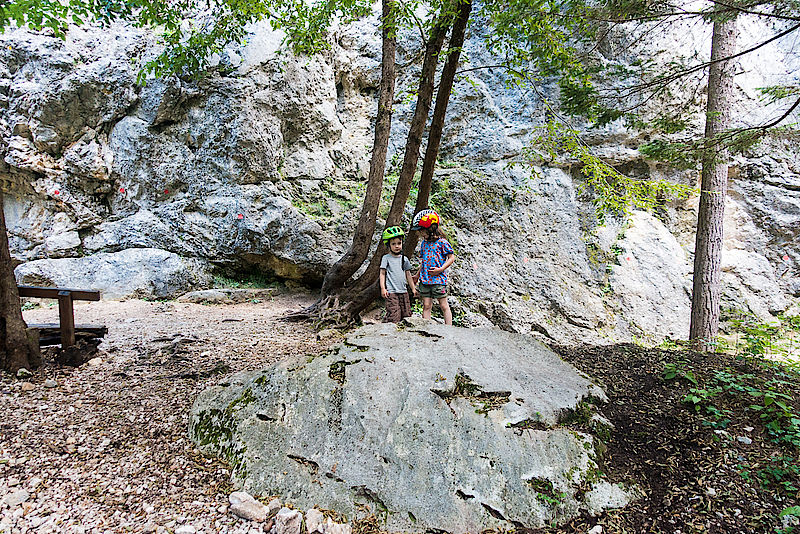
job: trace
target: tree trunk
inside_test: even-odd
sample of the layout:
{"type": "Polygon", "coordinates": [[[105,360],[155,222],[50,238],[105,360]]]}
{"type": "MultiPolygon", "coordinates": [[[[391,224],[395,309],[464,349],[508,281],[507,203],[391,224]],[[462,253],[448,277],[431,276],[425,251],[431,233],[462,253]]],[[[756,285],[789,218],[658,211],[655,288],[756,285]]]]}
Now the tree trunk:
{"type": "Polygon", "coordinates": [[[369,252],[376,221],[382,191],[388,145],[391,127],[392,104],[394,99],[395,81],[396,30],[391,23],[394,4],[393,0],[382,0],[382,72],[374,139],[367,185],[361,213],[349,249],[326,273],[322,286],[322,296],[325,297],[342,288],[346,281],[359,269],[369,252]]]}
{"type": "Polygon", "coordinates": [[[727,152],[717,138],[730,126],[730,106],[734,99],[733,71],[735,63],[731,60],[718,61],[735,53],[737,34],[736,19],[715,21],[713,27],[711,63],[709,75],[707,110],[705,133],[705,149],[702,162],[702,179],[697,228],[694,265],[690,339],[697,350],[707,351],[713,349],[719,326],[721,287],[721,261],[723,238],[723,222],[728,173],[727,152]]]}
{"type": "MultiPolygon", "coordinates": [[[[433,176],[441,142],[446,113],[465,37],[466,29],[472,7],[471,0],[465,0],[459,7],[459,12],[454,24],[446,63],[443,68],[430,129],[419,183],[415,209],[415,213],[428,208],[433,176]]],[[[404,253],[408,256],[412,255],[418,241],[418,235],[414,234],[409,236],[404,245],[404,253]]]]}
{"type": "MultiPolygon", "coordinates": [[[[453,25],[446,62],[441,76],[424,159],[415,213],[427,207],[431,184],[440,145],[446,113],[459,61],[468,22],[472,7],[471,0],[468,0],[460,4],[458,13],[453,25]],[[423,192],[423,185],[427,181],[427,189],[423,192]]],[[[386,249],[381,243],[357,286],[359,294],[348,306],[350,314],[358,314],[379,296],[378,273],[381,258],[386,249]]],[[[398,181],[393,203],[387,221],[387,227],[398,224],[401,219],[410,191],[412,179],[406,182],[398,181]]],[[[404,255],[412,256],[418,240],[416,233],[411,233],[405,238],[404,255]]]]}
{"type": "Polygon", "coordinates": [[[35,352],[27,336],[27,328],[22,316],[20,301],[11,261],[4,212],[4,202],[2,190],[0,190],[0,367],[12,373],[23,367],[29,369],[38,364],[38,347],[35,352]]]}
{"type": "MultiPolygon", "coordinates": [[[[386,221],[386,227],[394,226],[400,223],[418,164],[422,139],[433,97],[435,74],[439,56],[447,33],[446,18],[442,14],[434,27],[426,48],[418,90],[418,96],[416,106],[407,138],[403,162],[390,209],[386,221]]],[[[387,249],[383,243],[379,242],[377,249],[365,271],[353,285],[356,292],[368,291],[377,279],[380,261],[387,249]]]]}

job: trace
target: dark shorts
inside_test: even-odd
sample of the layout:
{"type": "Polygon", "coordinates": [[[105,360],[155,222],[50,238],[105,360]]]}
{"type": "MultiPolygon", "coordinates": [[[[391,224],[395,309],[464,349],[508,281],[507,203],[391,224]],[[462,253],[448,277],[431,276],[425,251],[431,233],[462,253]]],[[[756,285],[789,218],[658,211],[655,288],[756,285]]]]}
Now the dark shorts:
{"type": "Polygon", "coordinates": [[[386,311],[384,322],[399,322],[404,318],[412,315],[411,306],[408,292],[402,293],[389,293],[388,297],[385,299],[386,311]]]}
{"type": "Polygon", "coordinates": [[[422,284],[422,283],[418,285],[418,289],[420,297],[427,298],[431,298],[438,299],[443,298],[447,296],[447,289],[446,285],[438,284],[422,284]]]}

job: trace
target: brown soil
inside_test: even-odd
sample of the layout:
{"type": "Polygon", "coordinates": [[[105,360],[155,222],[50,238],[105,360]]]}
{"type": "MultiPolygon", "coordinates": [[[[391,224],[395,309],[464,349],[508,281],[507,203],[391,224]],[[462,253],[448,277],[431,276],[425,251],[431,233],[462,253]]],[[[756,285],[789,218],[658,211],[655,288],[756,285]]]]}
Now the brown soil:
{"type": "MultiPolygon", "coordinates": [[[[266,302],[216,306],[143,301],[75,303],[77,322],[106,324],[110,331],[100,349],[101,364],[70,368],[48,362],[29,379],[34,390],[23,392],[23,381],[4,377],[0,381],[0,496],[25,488],[32,496],[15,511],[0,507],[0,532],[12,524],[17,532],[140,532],[151,528],[170,533],[182,525],[191,525],[199,532],[250,532],[251,524],[231,516],[226,510],[229,471],[222,463],[200,456],[187,437],[187,412],[198,393],[232,372],[262,368],[286,356],[322,352],[338,340],[336,335],[320,342],[310,325],[280,322],[279,317],[313,302],[306,294],[280,294],[266,302]],[[47,379],[57,380],[54,388],[43,387],[47,379]]],[[[741,400],[721,396],[717,405],[732,410],[731,422],[724,429],[708,427],[708,419],[681,401],[693,384],[684,379],[663,380],[664,364],[671,362],[692,368],[701,387],[714,371],[728,366],[742,373],[768,375],[771,371],[754,363],[723,356],[705,357],[687,351],[665,351],[623,345],[557,349],[565,359],[600,382],[611,400],[601,411],[615,426],[600,461],[609,480],[637,486],[643,496],[630,506],[595,517],[580,517],[560,526],[532,532],[583,533],[600,524],[604,533],[783,533],[779,511],[797,503],[797,475],[789,475],[782,481],[760,481],[758,474],[771,466],[774,458],[798,453],[775,445],[766,434],[756,414],[747,411],[741,400]]],[[[25,311],[28,322],[56,322],[57,306],[45,307],[25,311]]],[[[355,531],[378,532],[367,518],[355,531]]]]}
{"type": "MultiPolygon", "coordinates": [[[[776,371],[757,362],[720,354],[704,355],[690,351],[646,349],[631,344],[607,347],[560,348],[562,357],[600,382],[611,401],[601,411],[615,426],[600,462],[610,481],[636,485],[644,495],[624,510],[611,511],[595,518],[582,517],[558,528],[541,530],[549,533],[586,532],[595,525],[602,525],[605,533],[791,533],[792,529],[780,530],[782,523],[778,516],[784,508],[796,505],[800,483],[797,473],[785,473],[783,481],[762,480],[761,473],[768,473],[776,458],[789,457],[797,466],[797,450],[792,447],[780,446],[766,433],[756,412],[746,409],[753,399],[747,395],[720,394],[712,401],[716,407],[730,412],[724,419],[731,419],[722,429],[709,424],[717,420],[702,409],[698,411],[682,400],[692,387],[710,388],[711,378],[717,370],[730,369],[740,375],[751,374],[753,383],[770,378],[776,371]],[[665,381],[663,374],[667,362],[691,370],[698,384],[679,378],[665,381]]],[[[795,374],[784,391],[791,392],[799,383],[795,374]]]]}

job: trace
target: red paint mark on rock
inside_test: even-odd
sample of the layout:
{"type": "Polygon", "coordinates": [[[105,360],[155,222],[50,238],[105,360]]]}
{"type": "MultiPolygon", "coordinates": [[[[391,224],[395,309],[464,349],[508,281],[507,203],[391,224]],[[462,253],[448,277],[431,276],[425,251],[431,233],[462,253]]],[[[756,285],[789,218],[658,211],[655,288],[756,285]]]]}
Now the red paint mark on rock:
{"type": "Polygon", "coordinates": [[[169,190],[167,189],[165,189],[164,192],[164,194],[169,194],[169,190]]]}
{"type": "Polygon", "coordinates": [[[125,193],[125,188],[123,187],[122,186],[119,190],[120,193],[125,193]]]}
{"type": "Polygon", "coordinates": [[[61,194],[60,193],[60,191],[58,190],[54,190],[54,194],[57,195],[61,194]]]}
{"type": "Polygon", "coordinates": [[[626,261],[631,261],[631,257],[626,257],[626,261]]]}
{"type": "Polygon", "coordinates": [[[783,261],[789,261],[789,259],[790,259],[788,255],[785,255],[782,257],[783,261]]]}
{"type": "Polygon", "coordinates": [[[241,219],[240,220],[244,218],[243,214],[239,213],[241,214],[237,214],[237,219],[241,219]]]}

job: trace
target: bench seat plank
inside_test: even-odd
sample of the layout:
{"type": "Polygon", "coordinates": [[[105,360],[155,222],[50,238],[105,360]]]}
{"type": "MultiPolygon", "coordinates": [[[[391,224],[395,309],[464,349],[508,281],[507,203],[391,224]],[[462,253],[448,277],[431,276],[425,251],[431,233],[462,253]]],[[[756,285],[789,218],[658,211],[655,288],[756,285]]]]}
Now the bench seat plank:
{"type": "Polygon", "coordinates": [[[82,290],[63,288],[55,288],[28,286],[22,286],[18,286],[19,296],[22,297],[45,298],[58,299],[61,292],[68,292],[72,300],[100,301],[100,291],[96,290],[82,290]]]}

